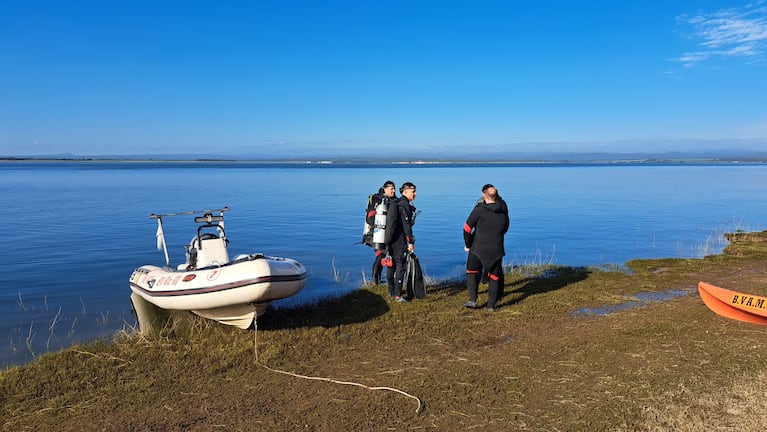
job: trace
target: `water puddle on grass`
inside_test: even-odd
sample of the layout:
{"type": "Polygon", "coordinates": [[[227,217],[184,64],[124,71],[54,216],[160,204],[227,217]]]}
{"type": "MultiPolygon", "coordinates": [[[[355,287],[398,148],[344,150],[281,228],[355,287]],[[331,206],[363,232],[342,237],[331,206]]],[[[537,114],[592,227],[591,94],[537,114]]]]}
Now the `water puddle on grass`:
{"type": "Polygon", "coordinates": [[[605,305],[593,308],[580,308],[575,310],[572,315],[577,317],[598,316],[605,316],[617,312],[642,307],[655,302],[666,302],[682,296],[688,295],[695,290],[669,290],[658,292],[645,292],[639,293],[629,298],[629,300],[623,303],[612,305],[605,305]]]}

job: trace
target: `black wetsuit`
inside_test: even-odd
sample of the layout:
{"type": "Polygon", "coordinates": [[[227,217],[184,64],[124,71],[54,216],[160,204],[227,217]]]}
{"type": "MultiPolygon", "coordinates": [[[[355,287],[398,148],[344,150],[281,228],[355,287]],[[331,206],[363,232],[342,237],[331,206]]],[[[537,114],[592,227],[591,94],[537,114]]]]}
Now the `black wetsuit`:
{"type": "MultiPolygon", "coordinates": [[[[407,260],[408,244],[415,244],[415,238],[413,234],[412,227],[415,222],[414,216],[416,209],[408,199],[403,196],[390,202],[389,209],[387,214],[386,245],[393,262],[393,267],[387,270],[387,278],[389,293],[390,297],[396,297],[401,295],[402,285],[407,260]]],[[[412,293],[407,293],[407,297],[412,297],[412,293]]]]}
{"type": "Polygon", "coordinates": [[[473,302],[477,302],[477,292],[482,268],[484,268],[488,278],[488,308],[495,308],[497,302],[503,294],[503,288],[504,278],[502,266],[502,259],[505,254],[504,243],[504,236],[509,227],[508,209],[505,202],[499,196],[494,203],[478,202],[465,222],[463,232],[465,246],[470,248],[466,269],[469,300],[473,302]]]}
{"type": "Polygon", "coordinates": [[[380,250],[375,250],[375,257],[374,262],[372,266],[372,280],[374,285],[379,285],[381,282],[381,277],[383,269],[382,260],[384,257],[384,251],[380,250]]]}

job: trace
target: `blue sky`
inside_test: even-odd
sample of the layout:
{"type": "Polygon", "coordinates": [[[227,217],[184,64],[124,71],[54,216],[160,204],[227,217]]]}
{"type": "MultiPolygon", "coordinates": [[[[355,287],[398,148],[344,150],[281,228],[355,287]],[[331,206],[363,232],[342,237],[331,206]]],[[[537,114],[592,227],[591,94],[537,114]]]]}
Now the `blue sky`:
{"type": "Polygon", "coordinates": [[[707,146],[767,147],[767,1],[443,1],[157,1],[14,1],[0,3],[0,155],[72,153],[79,155],[198,153],[278,155],[297,154],[315,149],[352,152],[375,148],[405,155],[409,149],[432,150],[436,155],[455,149],[479,151],[486,148],[524,151],[535,149],[632,151],[707,146]]]}

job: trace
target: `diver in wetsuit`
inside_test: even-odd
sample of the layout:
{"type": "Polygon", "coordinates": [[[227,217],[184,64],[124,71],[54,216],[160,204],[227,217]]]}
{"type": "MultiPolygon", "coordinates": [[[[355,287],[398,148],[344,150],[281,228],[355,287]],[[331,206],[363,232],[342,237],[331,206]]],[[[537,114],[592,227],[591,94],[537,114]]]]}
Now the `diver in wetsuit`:
{"type": "Polygon", "coordinates": [[[375,257],[372,269],[372,280],[375,285],[381,284],[381,276],[383,267],[382,260],[385,254],[383,249],[384,245],[380,245],[373,243],[373,238],[372,229],[375,225],[376,212],[378,205],[382,203],[388,205],[392,200],[396,199],[396,187],[394,181],[387,180],[375,195],[371,195],[366,214],[366,225],[372,228],[368,237],[363,237],[363,242],[374,249],[375,257]]]}
{"type": "Polygon", "coordinates": [[[410,182],[405,182],[400,189],[401,197],[391,202],[387,216],[386,242],[386,247],[392,259],[392,266],[387,271],[388,293],[397,302],[408,301],[412,298],[412,293],[407,293],[406,297],[402,297],[402,284],[407,263],[407,254],[414,250],[415,239],[412,228],[415,222],[416,209],[412,202],[416,199],[416,186],[410,182]]]}
{"type": "Polygon", "coordinates": [[[503,294],[504,275],[502,265],[502,259],[505,254],[504,243],[504,236],[509,227],[508,207],[492,184],[485,184],[482,189],[482,199],[477,203],[465,222],[463,229],[465,251],[469,252],[466,265],[466,273],[469,301],[464,303],[464,307],[477,308],[478,287],[483,267],[488,278],[488,297],[487,310],[495,311],[497,302],[503,294]]]}

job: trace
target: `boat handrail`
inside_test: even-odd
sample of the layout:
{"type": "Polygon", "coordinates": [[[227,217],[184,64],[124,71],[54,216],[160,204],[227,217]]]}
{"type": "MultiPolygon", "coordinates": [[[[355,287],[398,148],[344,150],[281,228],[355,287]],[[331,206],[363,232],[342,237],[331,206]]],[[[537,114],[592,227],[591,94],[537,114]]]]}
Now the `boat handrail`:
{"type": "Polygon", "coordinates": [[[215,238],[219,238],[219,235],[210,232],[202,233],[202,229],[215,228],[219,233],[221,238],[228,244],[229,241],[226,237],[224,227],[218,224],[213,224],[209,223],[209,224],[199,226],[197,230],[197,238],[200,249],[202,246],[201,240],[215,238]],[[213,237],[206,237],[208,235],[213,237]]]}
{"type": "Polygon", "coordinates": [[[172,213],[162,214],[156,214],[154,213],[150,214],[150,218],[155,219],[166,217],[186,215],[201,214],[209,213],[218,212],[222,213],[231,209],[227,206],[220,209],[218,209],[195,210],[189,211],[172,213]]]}

